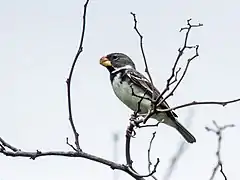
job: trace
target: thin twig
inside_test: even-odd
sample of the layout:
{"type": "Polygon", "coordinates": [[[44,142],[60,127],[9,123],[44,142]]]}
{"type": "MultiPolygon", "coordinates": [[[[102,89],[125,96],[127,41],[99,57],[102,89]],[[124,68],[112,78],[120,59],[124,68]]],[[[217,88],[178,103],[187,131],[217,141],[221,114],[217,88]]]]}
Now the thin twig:
{"type": "Polygon", "coordinates": [[[66,144],[70,146],[74,151],[78,151],[73,145],[69,143],[69,140],[67,136],[66,140],[66,144]]]}
{"type": "Polygon", "coordinates": [[[220,105],[224,107],[229,104],[235,103],[240,101],[240,98],[236,99],[227,101],[194,101],[180,105],[176,106],[172,108],[164,109],[159,109],[155,110],[153,109],[149,110],[149,111],[139,123],[145,123],[150,117],[151,119],[151,116],[157,112],[160,112],[161,113],[170,111],[183,108],[191,106],[202,105],[220,105]]]}
{"type": "Polygon", "coordinates": [[[1,144],[0,145],[1,149],[0,147],[0,152],[3,151],[5,151],[6,150],[4,146],[1,144]]]}
{"type": "Polygon", "coordinates": [[[188,59],[186,66],[183,73],[181,77],[175,86],[167,96],[166,95],[164,99],[163,97],[159,103],[158,103],[157,107],[159,107],[161,104],[162,103],[168,98],[173,95],[173,94],[182,81],[186,74],[190,64],[192,60],[193,60],[197,57],[199,56],[198,50],[199,46],[200,45],[197,45],[194,47],[196,51],[195,50],[195,55],[188,59]]]}
{"type": "Polygon", "coordinates": [[[175,75],[175,79],[171,82],[170,82],[169,86],[170,86],[176,82],[178,81],[178,75],[181,70],[181,66],[176,72],[175,75]]]}
{"type": "Polygon", "coordinates": [[[68,102],[69,120],[74,134],[75,140],[75,144],[78,151],[82,151],[80,147],[79,140],[79,133],[77,131],[73,121],[72,109],[71,102],[71,82],[73,73],[75,66],[76,63],[80,54],[83,50],[83,43],[85,32],[86,24],[87,8],[89,1],[90,0],[86,0],[86,3],[84,5],[83,19],[82,24],[82,31],[80,40],[80,44],[78,50],[76,54],[73,62],[71,68],[69,75],[69,76],[66,82],[67,84],[67,88],[68,102]]]}
{"type": "MultiPolygon", "coordinates": [[[[152,144],[156,134],[156,132],[154,132],[150,141],[148,151],[148,170],[150,174],[151,172],[151,164],[152,166],[151,157],[151,152],[152,144]]],[[[152,177],[154,180],[158,180],[157,179],[153,174],[152,177]]]]}
{"type": "Polygon", "coordinates": [[[158,127],[158,126],[161,122],[158,121],[156,124],[151,124],[143,125],[139,125],[138,128],[142,128],[151,127],[158,127]]]}
{"type": "Polygon", "coordinates": [[[150,173],[151,169],[151,165],[152,165],[150,154],[151,156],[151,152],[152,144],[156,134],[156,132],[154,132],[151,139],[149,143],[148,154],[148,169],[150,173]]]}
{"type": "Polygon", "coordinates": [[[166,109],[158,109],[157,112],[165,112],[174,110],[187,107],[191,106],[200,105],[220,105],[224,107],[229,104],[235,103],[240,101],[240,98],[236,99],[235,99],[227,101],[195,101],[180,105],[176,106],[172,108],[166,109]]]}
{"type": "Polygon", "coordinates": [[[213,180],[215,176],[218,169],[220,168],[220,171],[223,176],[225,180],[227,180],[227,178],[224,172],[223,171],[223,165],[221,157],[221,150],[223,134],[223,131],[228,128],[236,126],[233,124],[226,125],[222,126],[220,126],[215,122],[217,121],[213,121],[214,126],[215,124],[216,129],[211,128],[207,127],[205,127],[206,130],[210,132],[212,132],[216,134],[218,138],[218,142],[216,154],[217,158],[217,163],[215,167],[214,167],[211,175],[210,180],[213,180]]]}
{"type": "MultiPolygon", "coordinates": [[[[203,26],[203,24],[200,24],[200,23],[196,25],[190,23],[191,19],[188,19],[187,22],[187,27],[181,28],[180,31],[181,33],[183,30],[187,30],[185,36],[184,43],[183,47],[178,49],[178,55],[176,59],[172,68],[172,72],[170,76],[167,81],[165,88],[162,92],[158,97],[156,101],[157,104],[160,100],[161,100],[165,93],[169,90],[171,85],[173,84],[172,81],[172,80],[176,74],[175,72],[179,61],[184,53],[184,52],[186,49],[190,49],[194,46],[188,46],[187,44],[189,36],[189,34],[192,28],[199,27],[203,26]]],[[[196,58],[198,56],[198,54],[197,52],[197,56],[193,56],[192,59],[196,58]]]]}
{"type": "Polygon", "coordinates": [[[137,109],[134,113],[135,116],[137,116],[137,114],[141,112],[141,103],[143,99],[151,101],[152,100],[147,97],[145,97],[145,96],[147,92],[146,90],[142,96],[137,95],[134,91],[134,89],[131,84],[130,86],[132,92],[132,96],[134,96],[140,98],[137,105],[138,105],[137,108],[137,109]]]}
{"type": "Polygon", "coordinates": [[[147,114],[143,122],[145,124],[150,117],[157,112],[157,107],[158,107],[168,98],[173,95],[173,94],[182,81],[186,74],[190,64],[192,60],[199,56],[198,51],[199,45],[193,46],[191,46],[187,44],[189,36],[189,34],[192,28],[204,26],[200,23],[196,25],[190,23],[191,19],[190,19],[188,20],[187,21],[187,27],[181,28],[180,32],[184,30],[187,30],[185,36],[183,47],[179,48],[177,57],[172,68],[172,72],[170,76],[167,81],[165,88],[156,99],[152,99],[152,107],[147,114]],[[177,82],[177,78],[178,74],[181,69],[180,67],[177,71],[176,69],[179,62],[182,56],[186,49],[190,49],[194,48],[195,50],[195,55],[188,59],[187,64],[183,73],[179,81],[177,82]],[[169,94],[164,98],[163,98],[165,93],[168,91],[169,91],[171,85],[173,85],[176,81],[177,83],[175,86],[169,94]]]}
{"type": "MultiPolygon", "coordinates": [[[[170,165],[169,166],[167,169],[163,179],[165,180],[169,180],[170,179],[172,174],[174,171],[177,164],[182,156],[185,151],[186,153],[186,147],[187,149],[188,145],[185,141],[181,140],[180,145],[174,155],[172,156],[170,165]]],[[[191,108],[190,110],[186,119],[185,120],[187,129],[188,128],[189,128],[192,122],[194,114],[194,112],[191,108]]]]}
{"type": "Polygon", "coordinates": [[[137,21],[136,14],[132,12],[130,14],[133,16],[134,20],[134,28],[138,35],[139,35],[140,41],[140,47],[144,62],[145,66],[145,71],[147,74],[151,83],[153,84],[153,83],[150,72],[149,71],[149,70],[146,58],[143,46],[143,37],[139,30],[138,31],[137,24],[138,22],[137,21]]]}
{"type": "MultiPolygon", "coordinates": [[[[138,24],[136,16],[136,14],[132,12],[130,13],[133,17],[134,21],[134,29],[138,35],[140,39],[140,47],[144,62],[145,68],[145,72],[146,72],[151,83],[151,89],[153,90],[154,88],[153,81],[149,70],[148,65],[146,58],[146,57],[143,46],[143,36],[138,29],[137,24],[138,24]]],[[[153,95],[152,100],[154,100],[155,95],[154,91],[153,91],[153,95]]]]}

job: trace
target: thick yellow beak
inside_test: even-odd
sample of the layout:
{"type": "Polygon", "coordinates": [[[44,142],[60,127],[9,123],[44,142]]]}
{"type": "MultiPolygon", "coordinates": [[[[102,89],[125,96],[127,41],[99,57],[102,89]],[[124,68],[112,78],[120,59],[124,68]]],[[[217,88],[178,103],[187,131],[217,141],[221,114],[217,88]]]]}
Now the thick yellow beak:
{"type": "Polygon", "coordinates": [[[104,56],[104,58],[103,56],[100,60],[100,64],[106,67],[111,66],[112,66],[111,62],[108,58],[104,56]]]}

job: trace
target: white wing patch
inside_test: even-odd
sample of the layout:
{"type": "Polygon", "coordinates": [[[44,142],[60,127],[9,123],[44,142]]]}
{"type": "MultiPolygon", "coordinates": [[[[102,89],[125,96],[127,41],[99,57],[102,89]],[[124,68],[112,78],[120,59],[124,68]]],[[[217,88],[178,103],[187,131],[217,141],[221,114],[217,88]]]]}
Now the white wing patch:
{"type": "Polygon", "coordinates": [[[142,86],[148,91],[152,94],[153,92],[151,87],[149,87],[149,84],[151,84],[149,80],[143,76],[139,76],[136,74],[132,72],[128,72],[130,73],[127,73],[127,75],[131,80],[137,84],[140,84],[138,85],[142,86]]]}

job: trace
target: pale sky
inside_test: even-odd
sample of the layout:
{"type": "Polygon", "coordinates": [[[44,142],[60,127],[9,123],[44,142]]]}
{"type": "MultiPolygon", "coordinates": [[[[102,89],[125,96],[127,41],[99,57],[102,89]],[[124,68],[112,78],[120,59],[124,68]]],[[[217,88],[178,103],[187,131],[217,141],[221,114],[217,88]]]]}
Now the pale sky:
{"type": "MultiPolygon", "coordinates": [[[[120,136],[118,147],[119,163],[125,163],[125,132],[131,111],[122,104],[113,94],[109,79],[109,74],[106,69],[99,65],[99,58],[111,52],[122,52],[128,54],[134,61],[139,71],[144,72],[144,66],[139,47],[139,39],[133,28],[133,21],[130,11],[136,13],[139,21],[139,28],[144,36],[144,46],[149,65],[155,84],[160,90],[164,88],[177,54],[177,50],[183,42],[184,34],[178,30],[185,25],[187,19],[192,18],[194,23],[204,23],[203,27],[195,29],[191,32],[189,44],[200,44],[200,57],[193,61],[186,77],[172,98],[167,101],[173,106],[196,100],[228,100],[240,97],[239,72],[240,27],[239,18],[240,1],[234,0],[225,1],[209,0],[196,1],[184,0],[159,1],[127,0],[116,1],[110,0],[90,0],[88,11],[86,35],[84,42],[84,51],[80,56],[72,80],[72,97],[73,115],[76,127],[80,135],[80,145],[84,151],[112,160],[113,156],[113,133],[118,132],[120,136]]],[[[72,131],[68,119],[66,88],[65,82],[79,43],[84,0],[62,1],[54,0],[50,1],[10,0],[1,2],[0,13],[0,53],[1,113],[0,137],[18,148],[28,151],[45,150],[70,150],[66,143],[65,137],[69,137],[73,143],[72,131]]],[[[239,113],[240,102],[226,107],[216,106],[204,106],[194,107],[194,116],[190,130],[195,136],[198,142],[188,147],[171,179],[176,180],[196,180],[209,179],[216,162],[215,154],[217,142],[217,138],[214,134],[206,132],[204,126],[212,126],[212,120],[216,120],[221,125],[234,123],[237,127],[227,130],[224,134],[222,153],[224,169],[228,179],[236,180],[240,179],[238,161],[240,157],[240,145],[239,113]]],[[[50,157],[39,158],[34,161],[27,158],[13,158],[0,155],[0,180],[28,180],[33,179],[37,180],[82,179],[112,179],[113,171],[109,167],[82,158],[50,157]]],[[[132,144],[132,151],[134,164],[139,173],[147,174],[147,147],[153,131],[157,130],[157,135],[153,145],[152,158],[153,163],[159,156],[160,162],[156,176],[161,180],[171,159],[182,138],[175,130],[161,124],[158,128],[137,130],[137,135],[132,144]]],[[[176,110],[180,122],[184,122],[189,112],[189,108],[176,110]]],[[[119,179],[133,179],[129,175],[119,172],[119,179]]],[[[222,175],[218,172],[215,179],[223,179],[222,175]]],[[[182,62],[186,62],[186,57],[182,62]]]]}

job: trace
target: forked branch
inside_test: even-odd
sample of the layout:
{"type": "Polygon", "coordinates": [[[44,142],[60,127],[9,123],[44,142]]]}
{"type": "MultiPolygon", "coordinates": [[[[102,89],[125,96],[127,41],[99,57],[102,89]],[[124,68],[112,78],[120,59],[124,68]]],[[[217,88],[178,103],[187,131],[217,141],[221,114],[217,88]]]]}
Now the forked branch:
{"type": "Polygon", "coordinates": [[[215,176],[218,169],[220,168],[220,171],[225,180],[227,180],[227,176],[225,174],[223,170],[223,165],[221,157],[222,137],[223,139],[223,131],[227,129],[228,128],[233,127],[236,125],[232,124],[221,126],[220,126],[215,122],[217,121],[213,121],[214,126],[215,124],[215,129],[207,127],[204,128],[209,132],[211,132],[215,133],[218,138],[218,142],[216,154],[217,158],[217,163],[215,167],[214,167],[211,175],[210,180],[213,180],[215,176]]]}
{"type": "Polygon", "coordinates": [[[79,47],[74,59],[73,63],[72,64],[70,72],[67,80],[66,81],[67,85],[67,89],[68,105],[69,117],[69,121],[73,131],[75,139],[75,143],[77,151],[82,151],[80,147],[79,138],[79,134],[76,129],[73,119],[72,111],[71,96],[71,82],[74,69],[79,56],[83,50],[83,44],[85,32],[86,24],[87,8],[89,1],[90,0],[86,0],[86,3],[84,5],[83,19],[82,24],[82,30],[79,47]]]}

